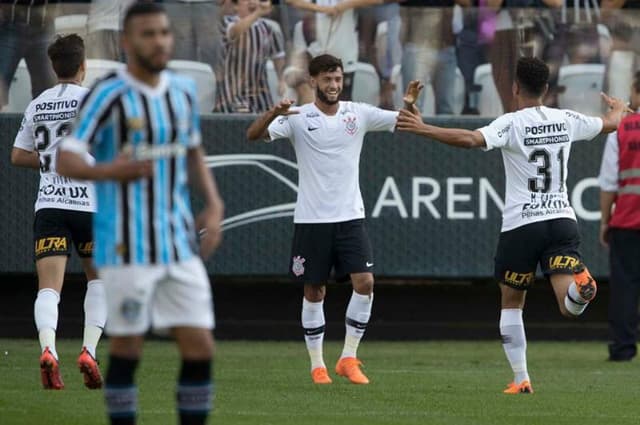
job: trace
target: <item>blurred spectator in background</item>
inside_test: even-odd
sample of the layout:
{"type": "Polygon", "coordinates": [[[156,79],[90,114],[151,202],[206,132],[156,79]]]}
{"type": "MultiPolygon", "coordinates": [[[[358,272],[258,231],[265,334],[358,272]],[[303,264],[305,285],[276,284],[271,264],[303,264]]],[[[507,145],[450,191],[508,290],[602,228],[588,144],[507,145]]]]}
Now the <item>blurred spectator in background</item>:
{"type": "Polygon", "coordinates": [[[225,0],[164,0],[162,2],[170,17],[175,41],[173,59],[196,61],[209,64],[219,80],[222,67],[223,53],[221,30],[222,26],[220,4],[225,0]]]}
{"type": "Polygon", "coordinates": [[[120,38],[122,17],[124,12],[136,0],[93,0],[89,9],[87,21],[87,35],[86,39],[87,53],[87,58],[105,59],[117,61],[124,61],[120,38]]]}
{"type": "Polygon", "coordinates": [[[501,100],[504,112],[512,112],[515,107],[512,90],[515,74],[515,66],[518,58],[524,56],[529,56],[541,57],[544,44],[552,39],[553,31],[548,26],[548,16],[537,9],[545,7],[552,8],[561,8],[563,0],[486,0],[486,5],[496,10],[494,39],[489,52],[489,57],[492,67],[494,82],[501,100]]]}
{"type": "Polygon", "coordinates": [[[565,89],[558,86],[559,69],[563,63],[575,64],[592,63],[603,63],[608,53],[608,46],[601,46],[598,26],[601,21],[600,0],[562,0],[560,7],[552,12],[553,18],[551,22],[554,28],[553,41],[547,44],[543,56],[550,68],[550,88],[544,101],[548,106],[557,107],[557,96],[565,89]]]}
{"type": "Polygon", "coordinates": [[[20,60],[24,58],[30,75],[32,99],[36,97],[45,90],[56,84],[56,78],[47,55],[47,48],[54,34],[54,6],[48,4],[47,0],[1,0],[0,5],[0,109],[6,105],[8,100],[8,91],[20,60]]]}
{"type": "MultiPolygon", "coordinates": [[[[609,347],[609,361],[628,361],[637,355],[638,321],[638,299],[640,295],[640,263],[638,254],[640,247],[640,112],[624,117],[616,132],[608,136],[604,151],[599,178],[601,219],[600,240],[603,245],[609,247],[610,275],[609,326],[610,342],[609,347]]],[[[631,107],[638,112],[640,106],[640,72],[636,72],[632,88],[631,107]]]]}
{"type": "Polygon", "coordinates": [[[358,33],[356,27],[355,9],[375,5],[383,4],[385,0],[286,0],[287,4],[297,8],[315,13],[307,16],[303,19],[302,29],[305,49],[313,58],[322,54],[328,54],[340,58],[344,66],[343,83],[343,89],[340,100],[352,100],[353,78],[358,58],[358,33]]]}
{"type": "MultiPolygon", "coordinates": [[[[431,85],[435,96],[435,114],[454,114],[454,88],[457,63],[455,47],[455,39],[452,28],[453,6],[459,0],[408,0],[401,3],[401,15],[402,19],[401,38],[404,47],[402,59],[402,72],[403,82],[406,87],[411,80],[419,80],[431,85]]],[[[422,95],[417,103],[419,109],[424,112],[425,108],[422,95]]]]}
{"type": "Polygon", "coordinates": [[[358,24],[358,32],[360,40],[359,46],[360,50],[359,56],[363,62],[374,64],[381,79],[380,96],[380,107],[385,109],[394,110],[395,108],[393,95],[395,87],[391,80],[393,67],[401,62],[402,48],[400,41],[400,29],[401,25],[400,10],[399,3],[393,2],[361,9],[358,24]],[[383,23],[387,26],[382,38],[378,31],[383,23]]]}
{"type": "MultiPolygon", "coordinates": [[[[245,0],[234,0],[236,15],[224,17],[224,33],[223,37],[224,53],[224,69],[217,93],[216,112],[262,113],[271,108],[274,104],[269,88],[266,69],[268,59],[272,58],[278,76],[278,80],[282,82],[282,73],[285,62],[284,40],[281,29],[275,21],[263,19],[272,12],[272,6],[270,1],[245,0]]],[[[284,82],[279,85],[280,96],[284,93],[284,82]]]]}
{"type": "Polygon", "coordinates": [[[474,77],[476,67],[487,62],[489,45],[493,40],[495,32],[495,13],[486,7],[486,0],[462,0],[457,3],[463,7],[463,27],[456,35],[456,48],[457,64],[464,78],[465,84],[465,100],[462,114],[479,114],[475,97],[474,77]]]}

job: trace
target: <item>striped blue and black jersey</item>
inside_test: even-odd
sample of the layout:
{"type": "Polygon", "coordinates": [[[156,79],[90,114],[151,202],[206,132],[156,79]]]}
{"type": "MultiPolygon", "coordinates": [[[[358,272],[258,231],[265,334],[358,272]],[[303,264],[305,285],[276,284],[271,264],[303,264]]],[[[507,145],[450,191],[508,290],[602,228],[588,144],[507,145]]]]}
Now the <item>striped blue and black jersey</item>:
{"type": "Polygon", "coordinates": [[[159,84],[153,87],[143,84],[123,69],[97,82],[81,104],[73,133],[63,144],[63,149],[79,152],[89,150],[98,164],[113,161],[122,153],[127,153],[137,159],[153,160],[153,176],[124,183],[109,181],[95,182],[98,208],[94,218],[94,261],[97,267],[127,264],[166,264],[191,258],[196,252],[195,230],[188,189],[187,151],[200,145],[201,136],[194,81],[163,70],[159,84]]]}

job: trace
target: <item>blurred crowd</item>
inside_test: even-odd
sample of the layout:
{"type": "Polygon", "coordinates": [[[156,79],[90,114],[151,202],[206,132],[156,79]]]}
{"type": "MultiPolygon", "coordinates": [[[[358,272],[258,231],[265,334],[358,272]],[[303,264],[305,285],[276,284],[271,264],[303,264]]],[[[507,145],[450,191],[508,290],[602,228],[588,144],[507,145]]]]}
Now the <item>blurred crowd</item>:
{"type": "MultiPolygon", "coordinates": [[[[369,102],[391,110],[400,106],[405,85],[414,78],[427,83],[418,105],[424,114],[496,115],[513,109],[511,89],[517,57],[534,55],[546,61],[552,69],[551,86],[545,102],[550,106],[568,107],[594,113],[600,106],[589,101],[588,92],[602,90],[626,97],[633,74],[640,66],[640,0],[281,0],[277,2],[250,0],[161,0],[172,18],[176,46],[172,68],[196,76],[202,112],[239,113],[261,113],[281,97],[289,97],[302,104],[315,98],[305,69],[309,58],[326,53],[342,58],[345,74],[343,99],[369,102]]],[[[99,0],[80,2],[33,0],[0,0],[0,111],[20,113],[28,101],[56,82],[45,51],[56,33],[76,32],[85,39],[89,69],[87,83],[124,60],[119,40],[122,13],[134,0],[99,0]]]]}

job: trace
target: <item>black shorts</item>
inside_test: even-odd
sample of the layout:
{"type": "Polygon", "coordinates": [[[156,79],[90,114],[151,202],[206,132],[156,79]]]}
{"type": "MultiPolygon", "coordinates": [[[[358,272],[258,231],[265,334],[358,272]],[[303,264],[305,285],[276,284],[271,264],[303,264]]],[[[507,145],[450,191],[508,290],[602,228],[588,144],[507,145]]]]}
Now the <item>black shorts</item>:
{"type": "Polygon", "coordinates": [[[56,209],[42,209],[36,212],[34,223],[34,252],[36,260],[49,256],[63,255],[70,256],[72,242],[76,251],[80,257],[87,258],[92,256],[93,249],[92,226],[92,213],[79,211],[56,209]]]}
{"type": "Polygon", "coordinates": [[[304,283],[324,284],[330,277],[332,268],[335,272],[335,279],[340,282],[349,280],[351,273],[373,272],[373,255],[363,218],[346,222],[328,223],[295,224],[292,252],[289,270],[296,281],[304,283]]]}
{"type": "Polygon", "coordinates": [[[503,283],[516,289],[528,289],[533,283],[538,262],[542,271],[546,277],[555,274],[572,274],[574,266],[581,262],[581,256],[579,250],[580,238],[576,220],[562,218],[538,222],[522,226],[500,234],[495,260],[495,277],[503,283]]]}

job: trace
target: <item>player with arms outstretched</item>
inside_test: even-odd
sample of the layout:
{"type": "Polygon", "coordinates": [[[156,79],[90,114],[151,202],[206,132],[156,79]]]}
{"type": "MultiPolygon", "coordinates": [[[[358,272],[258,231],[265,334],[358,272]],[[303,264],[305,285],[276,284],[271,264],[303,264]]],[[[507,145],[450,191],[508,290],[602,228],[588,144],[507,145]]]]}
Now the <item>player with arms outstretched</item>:
{"type": "Polygon", "coordinates": [[[316,92],[316,101],[292,109],[293,102],[284,100],[254,121],[247,131],[248,140],[265,140],[290,139],[295,150],[299,169],[299,189],[294,215],[294,233],[290,267],[290,271],[295,280],[305,285],[302,303],[302,325],[311,362],[311,377],[315,384],[328,384],[332,382],[323,359],[323,342],[325,327],[323,304],[325,296],[325,284],[334,268],[337,281],[352,281],[353,291],[346,313],[346,332],[344,348],[335,369],[337,374],[346,377],[354,384],[368,384],[369,380],[361,370],[357,350],[370,318],[373,299],[373,253],[364,223],[365,211],[359,185],[359,161],[365,133],[375,131],[393,131],[398,113],[384,110],[362,103],[338,101],[343,85],[343,66],[341,60],[331,55],[321,55],[312,59],[309,65],[312,86],[316,92]]]}
{"type": "Polygon", "coordinates": [[[573,142],[592,139],[599,134],[615,131],[627,108],[622,101],[602,95],[611,110],[602,117],[589,117],[573,111],[549,108],[542,105],[542,100],[548,88],[549,69],[545,63],[535,58],[519,58],[513,90],[518,110],[499,117],[487,126],[474,131],[464,129],[442,128],[424,123],[415,107],[402,110],[399,115],[397,129],[411,132],[452,146],[464,148],[501,149],[506,174],[506,196],[501,232],[495,258],[495,277],[500,281],[501,299],[500,331],[505,353],[514,373],[514,379],[504,392],[508,394],[533,393],[526,361],[526,341],[522,315],[527,289],[533,285],[537,263],[553,287],[561,314],[570,317],[581,315],[596,295],[596,283],[583,264],[579,250],[580,239],[575,213],[569,203],[566,182],[570,149],[573,142]]]}
{"type": "Polygon", "coordinates": [[[79,104],[89,90],[81,86],[85,73],[84,40],[75,34],[57,38],[49,47],[48,53],[59,84],[45,91],[30,103],[25,112],[21,127],[15,140],[11,158],[12,164],[40,170],[40,184],[35,206],[34,235],[36,266],[39,288],[34,308],[34,315],[42,351],[40,362],[42,384],[45,389],[62,389],[64,385],[60,372],[55,343],[58,318],[58,305],[68,258],[71,254],[72,242],[81,260],[88,281],[84,304],[85,324],[82,350],[78,362],[87,387],[92,389],[102,387],[102,378],[96,360],[96,348],[106,320],[106,310],[103,285],[92,264],[93,243],[92,238],[92,214],[97,207],[92,183],[60,176],[56,171],[57,148],[61,141],[71,130],[79,104]]]}

